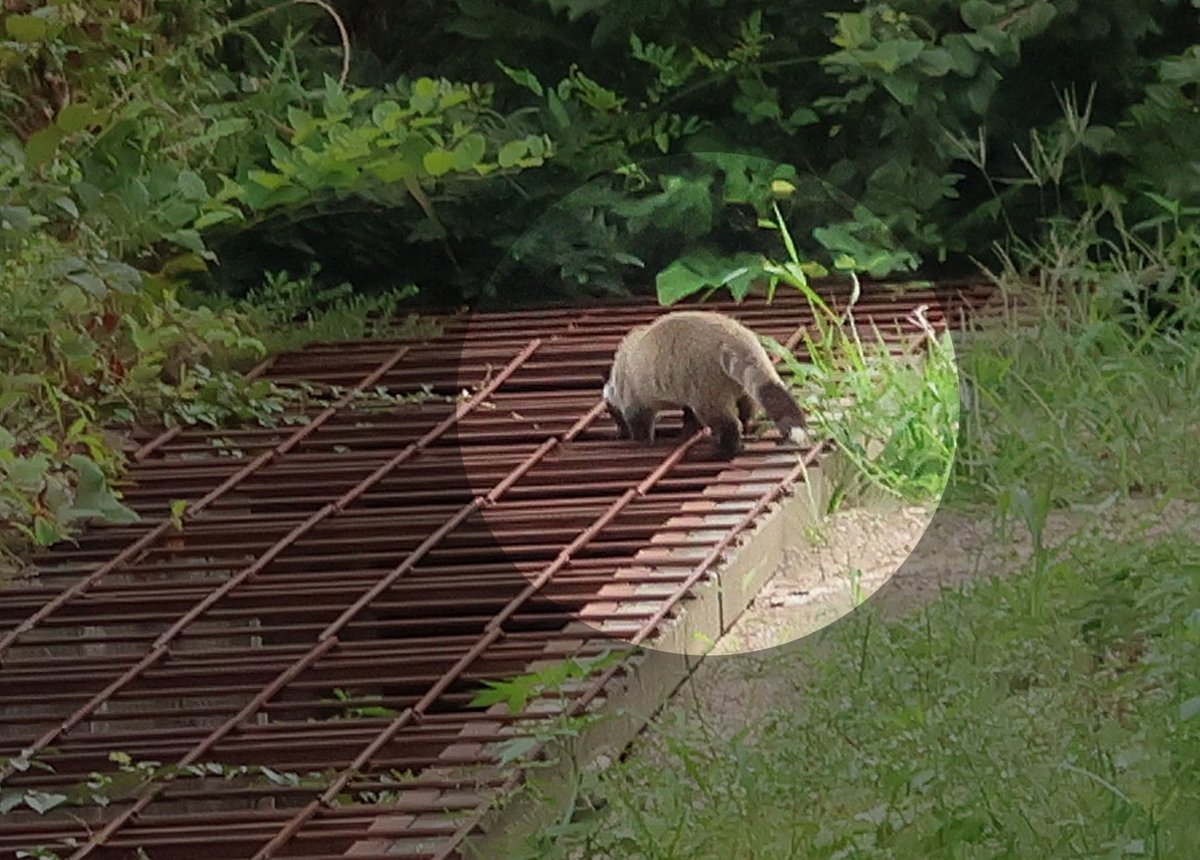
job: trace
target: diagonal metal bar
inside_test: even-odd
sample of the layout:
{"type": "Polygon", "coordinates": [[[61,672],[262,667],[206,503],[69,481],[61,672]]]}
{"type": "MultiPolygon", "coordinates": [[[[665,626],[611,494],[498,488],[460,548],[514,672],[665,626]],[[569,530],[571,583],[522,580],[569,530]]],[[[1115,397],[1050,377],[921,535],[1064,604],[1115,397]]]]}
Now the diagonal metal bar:
{"type": "MultiPolygon", "coordinates": [[[[553,438],[546,441],[501,479],[486,496],[474,498],[409,554],[396,568],[370,589],[323,631],[309,651],[281,674],[267,689],[270,693],[258,695],[236,715],[193,747],[176,766],[183,767],[195,762],[241,722],[250,717],[289,682],[338,643],[337,634],[375,597],[411,569],[438,543],[468,517],[486,505],[498,501],[502,494],[557,445],[558,440],[553,438]]],[[[376,752],[412,721],[418,710],[410,707],[372,741],[322,795],[309,805],[314,811],[340,794],[345,785],[376,752]]],[[[149,805],[166,788],[167,779],[148,787],[125,809],[74,854],[71,858],[82,858],[104,842],[149,805]]],[[[579,424],[567,433],[571,439],[587,425],[579,424]]],[[[455,676],[461,670],[456,663],[455,676]]],[[[588,414],[597,415],[597,409],[588,414]]]]}
{"type": "MultiPolygon", "coordinates": [[[[25,760],[48,747],[63,734],[90,716],[98,706],[122,689],[169,652],[169,647],[174,638],[215,603],[258,573],[290,545],[320,522],[344,509],[349,502],[387,475],[390,470],[419,452],[442,434],[464,415],[488,397],[537,349],[542,341],[534,339],[484,387],[468,400],[458,406],[450,418],[440,422],[417,441],[407,446],[383,466],[347,492],[335,502],[324,505],[269,548],[256,560],[208,594],[155,640],[150,651],[133,666],[98,693],[59,725],[47,731],[22,753],[25,760]]],[[[10,776],[19,762],[11,761],[0,767],[0,779],[10,776]]]]}
{"type": "MultiPolygon", "coordinates": [[[[175,439],[183,430],[183,425],[177,423],[175,426],[167,429],[137,449],[131,457],[136,463],[144,460],[164,445],[175,439]]],[[[275,362],[277,355],[271,355],[265,359],[245,374],[243,378],[247,381],[253,381],[267,371],[275,362]]]]}
{"type": "MultiPolygon", "coordinates": [[[[266,860],[287,843],[322,808],[338,796],[357,772],[370,761],[371,756],[414,719],[419,719],[468,668],[493,644],[502,637],[504,623],[571,561],[575,554],[592,540],[635,499],[642,498],[683,458],[691,447],[707,435],[707,431],[700,431],[682,443],[636,486],[626,491],[611,504],[488,622],[482,636],[454,665],[437,680],[416,704],[399,715],[355,760],[321,796],[302,808],[280,832],[255,855],[254,860],[266,860]]],[[[719,544],[720,550],[706,558],[703,565],[669,601],[668,611],[719,556],[744,525],[740,524],[719,544]]],[[[603,411],[605,402],[599,401],[564,435],[564,441],[571,441],[603,411]]],[[[791,350],[802,336],[804,329],[801,325],[784,343],[791,350]]]]}
{"type": "MultiPolygon", "coordinates": [[[[285,670],[235,715],[195,745],[176,766],[183,767],[195,762],[241,722],[254,714],[288,683],[338,643],[337,634],[380,593],[411,569],[450,532],[487,503],[486,497],[476,497],[466,504],[406,557],[397,567],[364,594],[323,631],[308,652],[285,670]]],[[[494,392],[540,346],[540,340],[533,340],[471,399],[458,407],[453,415],[441,422],[385,464],[335,502],[326,505],[288,535],[303,533],[325,517],[345,509],[348,504],[380,480],[393,468],[427,446],[453,426],[455,422],[494,392]]],[[[268,563],[286,546],[285,537],[253,564],[209,594],[155,641],[154,650],[123,676],[95,697],[74,716],[93,708],[166,653],[172,640],[204,611],[268,563]]],[[[169,780],[161,780],[142,792],[133,803],[112,819],[72,855],[73,860],[86,857],[148,806],[165,788],[169,780]]],[[[543,444],[513,471],[524,475],[553,445],[543,444]]]]}
{"type": "MultiPolygon", "coordinates": [[[[635,649],[652,635],[675,607],[720,558],[743,531],[750,527],[757,518],[801,477],[821,452],[821,448],[814,448],[789,471],[788,475],[764,494],[744,517],[730,528],[718,542],[692,570],[687,577],[628,642],[635,649]]],[[[446,860],[479,825],[490,806],[490,799],[472,812],[445,844],[433,855],[432,860],[446,860]]],[[[566,717],[575,716],[582,712],[624,666],[618,663],[603,671],[571,705],[565,712],[566,717]]],[[[515,788],[523,778],[522,770],[516,769],[496,792],[505,793],[515,788]]],[[[537,756],[541,748],[540,744],[528,755],[537,756]]]]}
{"type": "MultiPolygon", "coordinates": [[[[275,458],[286,453],[310,435],[361,392],[373,385],[397,364],[410,350],[401,346],[341,398],[306,424],[298,428],[279,445],[252,460],[199,500],[186,508],[183,516],[184,522],[191,519],[275,458]]],[[[107,575],[139,554],[172,528],[171,520],[165,518],[153,528],[95,570],[60,593],[0,638],[0,663],[4,654],[20,636],[30,631],[75,598],[81,595],[107,575]]],[[[154,441],[162,445],[171,430],[154,441]]],[[[265,371],[265,365],[261,365],[251,373],[265,371]]],[[[145,447],[137,453],[145,456],[145,447]]],[[[0,779],[7,774],[0,770],[0,779]]]]}
{"type": "MultiPolygon", "coordinates": [[[[356,758],[352,764],[341,772],[334,782],[321,796],[300,809],[278,834],[254,855],[253,860],[267,860],[291,840],[302,827],[338,796],[355,774],[368,764],[372,756],[406,726],[419,720],[438,699],[487,649],[504,635],[502,624],[569,562],[573,556],[635,499],[644,497],[686,454],[689,449],[707,435],[707,431],[700,431],[679,445],[635,487],[628,490],[615,500],[518,594],[507,603],[487,625],[483,634],[467,652],[433,684],[419,701],[396,717],[356,758]]],[[[572,439],[588,425],[582,420],[572,427],[567,436],[572,439]]],[[[604,407],[601,402],[584,416],[589,421],[595,418],[604,407]]]]}
{"type": "MultiPolygon", "coordinates": [[[[189,768],[115,830],[91,856],[122,855],[140,846],[153,855],[251,857],[280,832],[300,803],[315,810],[276,853],[333,858],[350,845],[361,856],[433,855],[493,790],[530,776],[509,767],[494,775],[490,743],[503,740],[515,715],[488,715],[469,707],[471,679],[544,659],[598,653],[598,638],[562,640],[554,632],[588,606],[585,621],[634,623],[621,639],[636,633],[687,578],[693,566],[790,468],[768,440],[750,445],[734,470],[686,458],[642,500],[630,502],[490,636],[486,626],[608,507],[659,463],[666,452],[623,447],[606,426],[583,430],[584,445],[562,445],[564,433],[589,423],[600,376],[621,333],[662,311],[647,304],[480,315],[469,329],[453,324],[467,346],[456,377],[443,341],[418,346],[386,379],[406,387],[421,381],[457,387],[459,378],[484,381],[534,336],[547,342],[498,392],[452,432],[479,484],[446,473],[444,441],[402,464],[340,516],[335,512],[180,633],[162,658],[54,745],[53,775],[35,767],[11,778],[23,790],[55,790],[84,781],[114,744],[142,760],[260,762],[277,769],[344,775],[331,789],[398,792],[396,805],[344,806],[320,788],[188,779],[189,768]],[[447,670],[459,680],[433,693],[435,702],[382,735],[392,717],[364,723],[307,718],[342,713],[337,701],[316,698],[332,684],[377,690],[393,715],[418,703],[447,670]],[[318,641],[323,630],[478,495],[481,506],[374,598],[340,632],[318,641]],[[638,566],[637,552],[648,541],[689,559],[683,567],[638,566]],[[688,519],[706,529],[682,531],[668,519],[703,490],[704,501],[688,519]],[[540,446],[545,458],[525,476],[511,467],[540,446]],[[420,775],[398,789],[386,776],[394,768],[420,775]],[[478,785],[457,767],[489,766],[478,785]],[[609,595],[612,573],[634,566],[609,595]],[[440,765],[453,765],[457,776],[440,775],[440,765]],[[346,574],[328,578],[326,563],[346,574]]],[[[167,534],[18,642],[0,671],[0,759],[14,756],[149,651],[165,629],[282,536],[453,410],[452,403],[431,418],[426,409],[341,413],[319,430],[320,445],[301,443],[189,523],[181,546],[167,534]]],[[[245,428],[233,443],[251,452],[243,459],[192,459],[210,448],[203,434],[187,429],[136,469],[129,502],[149,520],[135,529],[92,531],[74,549],[55,554],[49,578],[0,593],[0,636],[156,524],[170,497],[199,499],[296,428],[245,428]]],[[[335,398],[402,344],[366,341],[313,346],[281,357],[271,375],[336,387],[335,398]]],[[[90,804],[80,816],[37,819],[20,810],[0,821],[0,856],[49,842],[81,845],[151,786],[146,783],[108,813],[90,804]]],[[[870,340],[873,322],[894,356],[911,349],[915,327],[903,317],[914,303],[945,301],[929,291],[881,291],[857,304],[857,331],[870,340]]],[[[814,324],[803,295],[783,293],[771,308],[757,301],[716,306],[791,347],[796,323],[814,324]]],[[[927,318],[937,329],[963,321],[945,304],[932,306],[927,318]]],[[[844,306],[849,292],[834,284],[830,301],[844,306]]],[[[993,291],[977,290],[963,301],[978,303],[993,291]]]]}

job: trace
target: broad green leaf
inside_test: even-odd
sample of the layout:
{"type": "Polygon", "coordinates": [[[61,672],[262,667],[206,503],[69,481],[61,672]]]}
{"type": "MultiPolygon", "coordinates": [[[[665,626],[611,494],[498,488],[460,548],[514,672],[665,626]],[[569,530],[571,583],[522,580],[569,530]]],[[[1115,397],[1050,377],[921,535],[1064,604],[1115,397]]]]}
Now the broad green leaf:
{"type": "Polygon", "coordinates": [[[101,121],[103,113],[92,106],[85,103],[75,103],[65,106],[58,114],[54,123],[65,133],[70,134],[80,131],[101,121]]]}
{"type": "Polygon", "coordinates": [[[205,136],[214,139],[219,139],[230,135],[236,133],[244,131],[250,127],[250,121],[243,117],[238,117],[234,118],[227,118],[219,120],[212,124],[205,132],[205,136]]]}
{"type": "Polygon", "coordinates": [[[41,546],[50,546],[62,540],[65,536],[60,528],[42,516],[37,516],[34,520],[34,525],[33,532],[36,543],[41,546]]]}
{"type": "Polygon", "coordinates": [[[681,260],[676,260],[656,275],[656,289],[659,303],[664,306],[670,306],[702,290],[708,285],[706,279],[694,271],[681,260]]]}
{"type": "Polygon", "coordinates": [[[497,159],[499,164],[502,168],[507,168],[516,165],[520,160],[526,156],[529,150],[528,143],[524,140],[514,140],[506,143],[500,148],[497,159]]]}
{"type": "Polygon", "coordinates": [[[455,155],[449,151],[441,148],[436,148],[423,155],[422,163],[427,173],[435,177],[443,175],[455,169],[455,155]]]}
{"type": "Polygon", "coordinates": [[[349,110],[350,102],[343,88],[335,78],[327,74],[324,77],[324,116],[329,119],[335,119],[345,116],[349,110]]]}
{"type": "Polygon", "coordinates": [[[401,157],[393,155],[388,157],[377,159],[364,165],[364,170],[374,175],[385,183],[397,182],[412,175],[414,171],[413,165],[401,157]]]}
{"type": "Polygon", "coordinates": [[[746,266],[733,270],[724,280],[724,284],[736,301],[742,301],[747,295],[762,271],[761,268],[746,266]]]}
{"type": "Polygon", "coordinates": [[[985,0],[967,0],[960,6],[960,15],[964,23],[976,31],[996,22],[1001,11],[996,5],[985,0]]]}
{"type": "Polygon", "coordinates": [[[945,48],[925,46],[919,56],[920,65],[925,73],[935,77],[945,76],[955,65],[954,56],[945,48]]]}
{"type": "Polygon", "coordinates": [[[801,107],[792,112],[787,119],[787,124],[796,127],[805,127],[819,123],[819,116],[815,111],[807,107],[801,107]]]}
{"type": "Polygon", "coordinates": [[[536,737],[519,737],[505,741],[501,746],[499,752],[499,759],[501,766],[510,763],[524,757],[537,748],[540,742],[536,737]]]}
{"type": "Polygon", "coordinates": [[[39,814],[43,814],[65,803],[68,799],[67,795],[30,790],[25,793],[24,799],[26,806],[39,814]]]}
{"type": "Polygon", "coordinates": [[[170,232],[163,235],[164,239],[196,253],[203,254],[207,251],[202,238],[197,230],[193,229],[182,229],[170,232]]]}
{"type": "Polygon", "coordinates": [[[188,200],[204,200],[209,197],[207,188],[202,178],[195,171],[183,170],[178,175],[176,184],[180,193],[188,200]]]}
{"type": "Polygon", "coordinates": [[[542,96],[544,91],[543,87],[535,75],[526,69],[515,69],[507,66],[498,60],[495,61],[497,65],[505,75],[518,84],[528,89],[538,96],[542,96]]]}
{"type": "MultiPolygon", "coordinates": [[[[914,39],[893,39],[883,43],[877,48],[871,51],[862,52],[863,65],[873,65],[877,66],[889,75],[899,68],[909,65],[919,56],[924,48],[925,43],[914,39]]],[[[887,77],[883,83],[887,84],[887,77]]]]}
{"type": "Polygon", "coordinates": [[[890,95],[901,105],[910,106],[915,104],[918,87],[918,83],[915,79],[899,77],[895,75],[888,75],[882,81],[883,85],[890,95]]]}
{"type": "Polygon", "coordinates": [[[570,127],[571,121],[561,97],[553,90],[549,90],[546,95],[547,97],[547,106],[551,117],[559,130],[565,130],[570,127]]]}
{"type": "Polygon", "coordinates": [[[203,230],[214,225],[239,218],[241,213],[231,208],[223,208],[225,209],[213,210],[203,213],[196,219],[192,225],[193,229],[198,230],[203,230]]]}
{"type": "Polygon", "coordinates": [[[5,30],[8,36],[18,42],[36,42],[44,40],[51,34],[51,24],[45,19],[31,15],[9,15],[5,20],[5,30]]]}
{"type": "Polygon", "coordinates": [[[0,228],[20,233],[30,233],[38,226],[49,221],[45,216],[36,215],[26,206],[10,206],[0,205],[0,228]]]}
{"type": "Polygon", "coordinates": [[[36,454],[29,457],[20,457],[5,464],[5,469],[10,480],[19,487],[31,490],[38,489],[42,484],[50,465],[48,458],[43,454],[36,454]]]}
{"type": "Polygon", "coordinates": [[[277,190],[289,184],[290,180],[280,174],[256,169],[248,171],[247,176],[248,179],[265,188],[272,190],[277,190]]]}
{"type": "Polygon", "coordinates": [[[79,272],[66,275],[67,279],[74,283],[92,295],[98,298],[102,298],[107,295],[109,291],[107,286],[103,280],[92,274],[87,272],[79,272]]]}
{"type": "Polygon", "coordinates": [[[954,69],[960,76],[967,77],[973,76],[980,63],[980,56],[971,46],[962,34],[951,34],[946,37],[942,44],[951,57],[954,69]]]}
{"type": "Polygon", "coordinates": [[[79,479],[76,495],[75,507],[72,513],[76,516],[96,517],[110,523],[123,524],[139,522],[141,517],[134,511],[118,501],[98,465],[88,457],[76,454],[67,461],[78,471],[79,479]]]}
{"type": "Polygon", "coordinates": [[[419,113],[426,114],[432,111],[436,105],[438,87],[436,82],[429,78],[421,78],[415,82],[410,103],[412,108],[419,113]]]}
{"type": "Polygon", "coordinates": [[[49,126],[32,134],[25,143],[25,153],[28,164],[33,167],[40,166],[52,160],[63,137],[63,131],[56,126],[49,126]]]}
{"type": "Polygon", "coordinates": [[[63,195],[54,199],[53,204],[73,218],[78,218],[80,213],[74,200],[70,196],[63,195]]]}
{"type": "Polygon", "coordinates": [[[375,105],[372,109],[372,121],[380,128],[386,131],[394,130],[402,115],[402,108],[395,100],[385,100],[375,105]]]}
{"type": "Polygon", "coordinates": [[[990,68],[984,70],[977,80],[967,87],[966,94],[969,105],[979,116],[986,116],[991,99],[1000,76],[995,70],[990,68]]]}
{"type": "Polygon", "coordinates": [[[199,272],[208,270],[208,266],[202,256],[194,253],[184,253],[171,258],[161,267],[161,274],[169,276],[186,272],[199,272]]]}
{"type": "Polygon", "coordinates": [[[288,123],[292,130],[291,141],[293,145],[299,145],[309,138],[317,128],[318,124],[314,117],[306,111],[293,105],[287,108],[288,123]]]}
{"type": "Polygon", "coordinates": [[[860,47],[871,39],[871,21],[867,15],[860,13],[845,13],[830,16],[836,18],[838,33],[830,40],[840,48],[852,49],[860,47]]]}
{"type": "Polygon", "coordinates": [[[466,171],[472,168],[483,158],[486,148],[486,141],[482,134],[469,134],[454,148],[454,168],[459,171],[466,171]]]}

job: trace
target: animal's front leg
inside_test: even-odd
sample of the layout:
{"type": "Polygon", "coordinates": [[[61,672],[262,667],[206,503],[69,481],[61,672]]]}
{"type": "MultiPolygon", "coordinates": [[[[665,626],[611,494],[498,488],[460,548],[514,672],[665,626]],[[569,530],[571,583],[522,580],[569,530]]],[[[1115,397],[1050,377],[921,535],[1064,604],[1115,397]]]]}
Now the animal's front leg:
{"type": "Polygon", "coordinates": [[[653,443],[657,413],[652,410],[639,410],[630,414],[628,418],[629,431],[633,440],[641,442],[653,443]]]}
{"type": "Polygon", "coordinates": [[[729,410],[698,416],[712,431],[716,447],[716,455],[718,459],[726,460],[731,459],[742,451],[742,440],[741,425],[731,402],[729,410]]]}

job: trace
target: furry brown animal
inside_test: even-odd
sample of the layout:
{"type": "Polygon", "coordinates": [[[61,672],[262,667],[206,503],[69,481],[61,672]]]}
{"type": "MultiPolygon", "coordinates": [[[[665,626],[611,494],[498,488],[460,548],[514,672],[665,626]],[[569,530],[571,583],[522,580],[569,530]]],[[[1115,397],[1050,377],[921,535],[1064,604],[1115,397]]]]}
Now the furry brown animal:
{"type": "Polygon", "coordinates": [[[617,424],[621,437],[652,442],[656,417],[664,408],[684,408],[684,434],[691,435],[703,425],[712,429],[718,456],[725,460],[741,451],[743,427],[760,405],[785,436],[800,442],[807,443],[806,418],[773,366],[765,349],[751,330],[731,318],[718,313],[699,311],[678,311],[664,315],[650,325],[633,328],[618,347],[604,393],[609,412],[617,424]]]}

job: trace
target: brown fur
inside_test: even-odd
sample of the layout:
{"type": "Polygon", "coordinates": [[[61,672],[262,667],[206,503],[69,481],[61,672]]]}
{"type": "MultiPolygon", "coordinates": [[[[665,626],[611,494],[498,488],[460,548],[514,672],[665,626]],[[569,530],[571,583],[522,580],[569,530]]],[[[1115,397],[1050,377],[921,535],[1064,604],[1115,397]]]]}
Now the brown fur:
{"type": "Polygon", "coordinates": [[[680,311],[661,316],[653,324],[632,329],[618,347],[604,396],[622,437],[643,441],[653,441],[655,420],[660,410],[683,407],[685,435],[696,432],[702,425],[712,429],[719,456],[729,459],[741,449],[743,426],[761,405],[786,438],[806,429],[806,419],[771,363],[768,354],[752,331],[729,317],[714,312],[680,311]]]}

